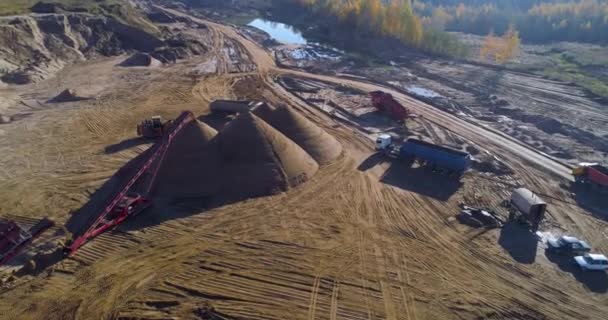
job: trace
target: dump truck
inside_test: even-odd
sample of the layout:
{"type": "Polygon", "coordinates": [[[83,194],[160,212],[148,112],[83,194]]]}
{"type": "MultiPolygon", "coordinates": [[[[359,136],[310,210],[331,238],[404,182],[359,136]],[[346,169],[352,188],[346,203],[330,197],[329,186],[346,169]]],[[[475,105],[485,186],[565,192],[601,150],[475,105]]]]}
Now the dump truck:
{"type": "Polygon", "coordinates": [[[510,200],[507,204],[510,214],[510,220],[514,220],[522,223],[526,223],[530,225],[534,231],[538,230],[540,224],[544,218],[547,205],[540,197],[528,189],[524,188],[518,188],[513,191],[510,200]]]}
{"type": "Polygon", "coordinates": [[[373,91],[369,93],[372,101],[373,107],[382,112],[388,113],[394,120],[401,121],[405,120],[409,118],[413,118],[418,115],[411,113],[409,109],[405,107],[393,98],[392,94],[381,91],[373,91]]]}
{"type": "Polygon", "coordinates": [[[408,139],[398,144],[398,138],[387,134],[381,134],[376,141],[376,150],[383,153],[392,158],[401,159],[408,161],[416,160],[422,165],[439,170],[446,170],[450,173],[457,173],[461,174],[470,168],[472,162],[470,154],[465,152],[438,145],[412,138],[408,139]]]}
{"type": "Polygon", "coordinates": [[[583,185],[587,185],[593,188],[604,191],[608,191],[608,168],[605,167],[597,163],[581,163],[572,169],[572,173],[575,178],[576,182],[583,185]]]}

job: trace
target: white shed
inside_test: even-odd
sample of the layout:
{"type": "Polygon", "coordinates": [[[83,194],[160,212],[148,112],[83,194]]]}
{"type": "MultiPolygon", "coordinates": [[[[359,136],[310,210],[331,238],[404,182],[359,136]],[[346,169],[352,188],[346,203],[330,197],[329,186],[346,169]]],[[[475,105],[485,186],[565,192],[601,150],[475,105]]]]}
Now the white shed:
{"type": "Polygon", "coordinates": [[[538,196],[531,191],[525,188],[518,188],[513,191],[511,198],[511,204],[518,210],[528,218],[532,223],[537,224],[543,219],[547,204],[538,196]]]}

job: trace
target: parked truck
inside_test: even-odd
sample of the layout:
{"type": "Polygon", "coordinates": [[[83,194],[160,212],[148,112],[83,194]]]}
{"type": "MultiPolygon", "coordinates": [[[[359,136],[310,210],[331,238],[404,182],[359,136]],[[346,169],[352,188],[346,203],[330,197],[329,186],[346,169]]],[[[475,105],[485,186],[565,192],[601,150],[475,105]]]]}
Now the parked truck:
{"type": "Polygon", "coordinates": [[[508,206],[510,209],[510,220],[515,220],[519,222],[526,223],[530,225],[534,231],[538,230],[540,224],[544,218],[547,205],[540,197],[529,190],[525,188],[518,188],[513,191],[508,206]]]}
{"type": "Polygon", "coordinates": [[[424,165],[433,169],[444,170],[451,174],[461,174],[470,168],[471,164],[471,156],[465,152],[426,142],[416,139],[410,138],[399,144],[398,138],[387,134],[379,135],[376,141],[376,150],[384,153],[390,157],[399,159],[410,160],[415,160],[424,165]]]}
{"type": "Polygon", "coordinates": [[[418,116],[412,113],[411,113],[409,109],[405,107],[396,100],[394,98],[391,94],[381,91],[374,91],[369,93],[374,107],[375,108],[380,111],[389,114],[394,120],[401,121],[405,120],[409,118],[414,118],[418,116]]]}
{"type": "Polygon", "coordinates": [[[604,167],[597,163],[581,163],[574,168],[573,167],[572,173],[575,178],[576,182],[583,185],[587,185],[602,191],[608,191],[608,168],[604,167]]]}

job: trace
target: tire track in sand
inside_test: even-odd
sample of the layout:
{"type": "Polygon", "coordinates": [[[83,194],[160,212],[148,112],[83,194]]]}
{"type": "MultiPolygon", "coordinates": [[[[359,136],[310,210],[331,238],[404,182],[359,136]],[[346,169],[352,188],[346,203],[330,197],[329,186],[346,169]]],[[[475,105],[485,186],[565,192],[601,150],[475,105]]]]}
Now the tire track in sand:
{"type": "Polygon", "coordinates": [[[319,289],[321,282],[321,276],[317,275],[315,278],[311,292],[310,302],[309,304],[308,319],[310,320],[314,320],[315,318],[316,306],[318,297],[319,289]]]}
{"type": "Polygon", "coordinates": [[[330,320],[336,320],[337,318],[338,304],[338,299],[340,283],[339,281],[334,281],[334,285],[333,286],[331,299],[330,312],[330,320]]]}
{"type": "MultiPolygon", "coordinates": [[[[406,313],[408,319],[417,320],[415,306],[415,298],[413,294],[408,294],[404,289],[403,285],[399,285],[399,289],[406,313]]],[[[405,280],[400,268],[397,268],[397,276],[400,284],[404,283],[409,286],[410,284],[410,278],[409,274],[407,270],[407,261],[403,254],[395,251],[394,256],[399,263],[400,266],[402,266],[405,273],[405,280]]]]}

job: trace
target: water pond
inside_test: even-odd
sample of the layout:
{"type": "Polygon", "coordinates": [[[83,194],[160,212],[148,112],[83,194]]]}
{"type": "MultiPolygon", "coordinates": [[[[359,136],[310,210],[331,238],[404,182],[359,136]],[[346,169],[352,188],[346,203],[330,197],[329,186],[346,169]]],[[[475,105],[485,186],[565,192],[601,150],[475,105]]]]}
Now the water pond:
{"type": "Polygon", "coordinates": [[[279,23],[259,18],[256,18],[247,25],[260,29],[264,31],[270,35],[274,39],[279,42],[286,44],[306,44],[307,40],[303,37],[301,33],[290,26],[282,23],[279,23]]]}

